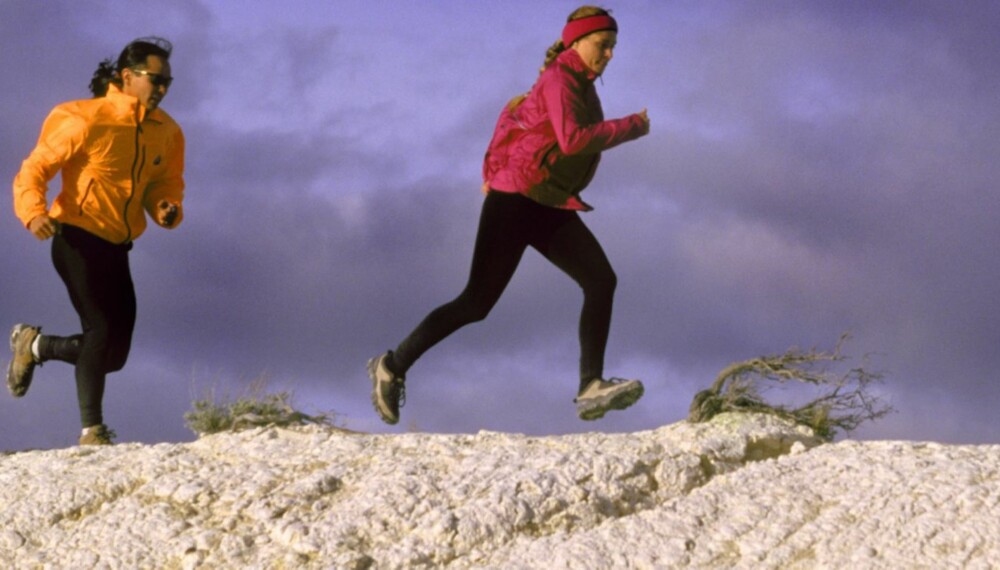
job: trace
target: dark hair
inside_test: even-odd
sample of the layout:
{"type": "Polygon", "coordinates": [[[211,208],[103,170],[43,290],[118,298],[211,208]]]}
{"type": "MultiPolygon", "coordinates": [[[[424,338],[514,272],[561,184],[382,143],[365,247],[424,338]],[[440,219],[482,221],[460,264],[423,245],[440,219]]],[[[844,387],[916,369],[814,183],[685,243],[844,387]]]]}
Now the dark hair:
{"type": "Polygon", "coordinates": [[[121,72],[127,68],[145,66],[148,56],[158,56],[165,60],[169,59],[172,49],[172,44],[167,40],[159,37],[151,36],[137,39],[128,44],[122,51],[116,62],[109,58],[101,61],[90,82],[89,87],[95,98],[106,95],[109,83],[113,83],[118,86],[122,87],[121,72]]]}
{"type": "MultiPolygon", "coordinates": [[[[611,16],[611,11],[597,6],[584,5],[578,8],[571,13],[567,19],[567,23],[579,19],[598,15],[607,16],[611,16]]],[[[544,63],[540,70],[543,71],[554,61],[559,54],[570,46],[564,46],[561,37],[551,46],[547,49],[544,63]]]]}

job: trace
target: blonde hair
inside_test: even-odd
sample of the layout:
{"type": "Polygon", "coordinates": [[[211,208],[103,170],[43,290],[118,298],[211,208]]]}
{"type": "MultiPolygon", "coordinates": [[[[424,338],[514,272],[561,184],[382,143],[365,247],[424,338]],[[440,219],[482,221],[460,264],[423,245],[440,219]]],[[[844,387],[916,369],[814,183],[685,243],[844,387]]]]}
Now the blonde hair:
{"type": "MultiPolygon", "coordinates": [[[[567,23],[579,19],[599,15],[610,16],[611,11],[597,6],[586,5],[578,8],[571,13],[567,19],[567,23]]],[[[561,53],[566,50],[569,46],[565,46],[560,38],[551,46],[547,49],[543,65],[540,69],[540,72],[545,70],[558,56],[561,53]]]]}

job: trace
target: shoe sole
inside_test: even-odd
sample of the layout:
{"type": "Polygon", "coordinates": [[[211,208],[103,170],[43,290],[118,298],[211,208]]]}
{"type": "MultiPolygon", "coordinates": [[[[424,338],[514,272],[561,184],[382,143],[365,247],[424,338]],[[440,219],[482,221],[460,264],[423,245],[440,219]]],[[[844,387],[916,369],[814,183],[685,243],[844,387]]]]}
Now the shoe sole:
{"type": "Polygon", "coordinates": [[[369,377],[372,381],[373,385],[371,399],[374,409],[383,421],[388,424],[393,425],[398,424],[399,418],[389,415],[382,409],[378,395],[378,386],[379,382],[377,376],[377,369],[381,357],[370,358],[367,364],[367,370],[369,377]]]}
{"type": "Polygon", "coordinates": [[[644,393],[644,386],[637,382],[637,386],[632,389],[616,393],[594,401],[590,406],[582,410],[578,410],[578,414],[581,420],[588,421],[592,421],[602,418],[608,411],[615,410],[623,410],[628,408],[641,398],[644,393]]]}
{"type": "Polygon", "coordinates": [[[13,372],[14,362],[12,359],[8,365],[6,373],[6,382],[8,390],[13,397],[18,398],[22,397],[27,391],[22,391],[20,387],[16,386],[13,380],[14,373],[13,372]]]}

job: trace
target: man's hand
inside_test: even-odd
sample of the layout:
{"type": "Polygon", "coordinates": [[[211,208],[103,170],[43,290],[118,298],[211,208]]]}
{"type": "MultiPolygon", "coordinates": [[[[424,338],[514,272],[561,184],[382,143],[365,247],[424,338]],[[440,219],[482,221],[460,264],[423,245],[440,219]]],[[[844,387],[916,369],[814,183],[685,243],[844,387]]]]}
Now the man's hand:
{"type": "Polygon", "coordinates": [[[168,227],[172,226],[176,220],[178,213],[178,208],[176,204],[171,203],[165,199],[157,203],[157,221],[161,226],[168,227]]]}
{"type": "Polygon", "coordinates": [[[28,225],[29,231],[39,240],[47,240],[60,232],[60,223],[46,214],[42,214],[32,219],[28,225]]]}

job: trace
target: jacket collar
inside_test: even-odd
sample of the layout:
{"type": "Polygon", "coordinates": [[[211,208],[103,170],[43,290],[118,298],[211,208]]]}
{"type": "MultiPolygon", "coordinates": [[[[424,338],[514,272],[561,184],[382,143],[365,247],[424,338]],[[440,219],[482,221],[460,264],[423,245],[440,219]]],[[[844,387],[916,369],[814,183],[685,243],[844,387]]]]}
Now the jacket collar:
{"type": "Polygon", "coordinates": [[[108,86],[106,98],[114,107],[119,113],[138,117],[137,122],[141,123],[147,118],[157,122],[161,122],[159,115],[160,109],[155,109],[150,113],[146,107],[141,105],[136,97],[123,93],[121,88],[111,82],[108,86]]]}
{"type": "Polygon", "coordinates": [[[583,61],[579,54],[574,49],[568,48],[557,56],[556,63],[565,67],[575,74],[580,76],[592,82],[597,78],[597,74],[592,71],[583,61]]]}

